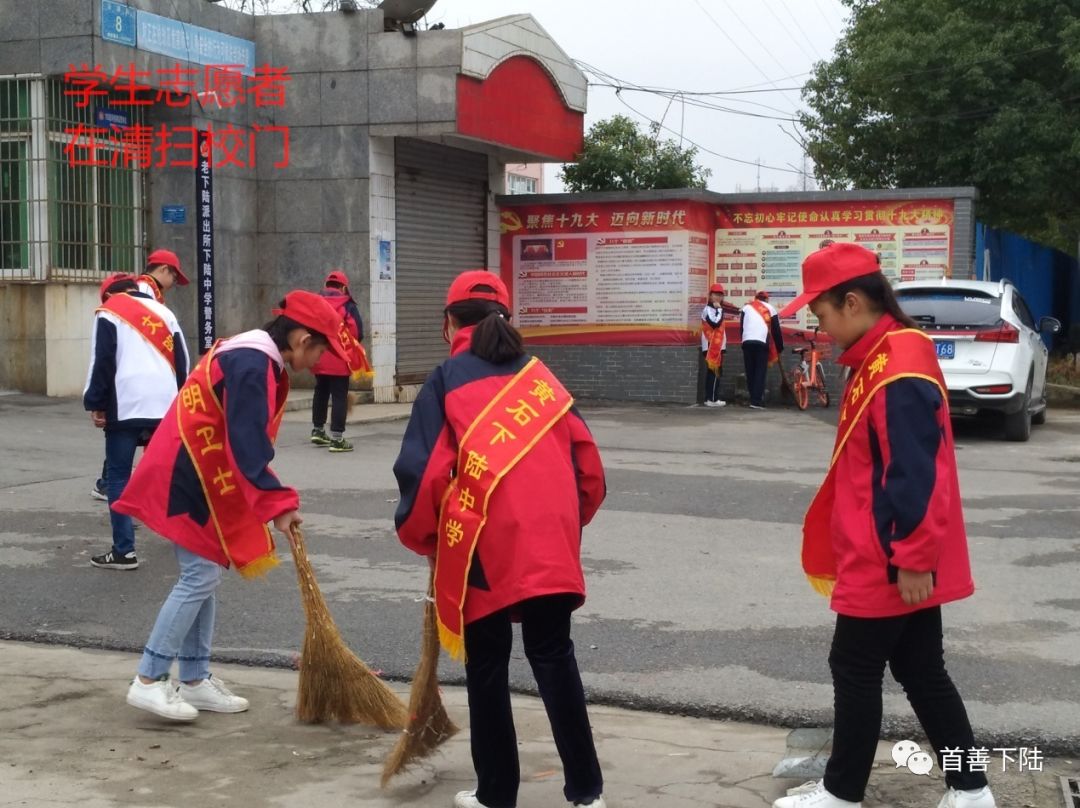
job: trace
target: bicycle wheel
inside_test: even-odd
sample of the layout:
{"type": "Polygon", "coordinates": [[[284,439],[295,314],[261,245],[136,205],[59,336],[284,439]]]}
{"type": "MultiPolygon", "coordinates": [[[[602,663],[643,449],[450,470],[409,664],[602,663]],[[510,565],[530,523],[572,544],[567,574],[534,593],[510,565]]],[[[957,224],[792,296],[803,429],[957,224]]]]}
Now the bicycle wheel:
{"type": "Polygon", "coordinates": [[[819,363],[816,368],[815,392],[818,400],[823,408],[828,408],[830,403],[830,396],[827,387],[826,380],[822,366],[819,363]]]}
{"type": "Polygon", "coordinates": [[[809,403],[809,394],[805,376],[800,367],[792,372],[792,389],[796,404],[800,410],[807,410],[809,403]]]}

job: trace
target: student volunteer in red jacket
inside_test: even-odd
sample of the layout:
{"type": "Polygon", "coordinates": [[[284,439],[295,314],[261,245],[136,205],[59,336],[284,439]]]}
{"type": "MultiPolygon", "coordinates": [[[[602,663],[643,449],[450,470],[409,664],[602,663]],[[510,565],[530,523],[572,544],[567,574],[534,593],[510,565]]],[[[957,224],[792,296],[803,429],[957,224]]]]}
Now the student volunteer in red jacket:
{"type": "Polygon", "coordinates": [[[216,613],[216,595],[223,569],[233,565],[245,579],[263,574],[279,562],[268,526],[270,522],[287,537],[292,526],[301,523],[297,490],[283,484],[269,467],[289,388],[287,365],[297,372],[311,369],[326,350],[348,356],[343,325],[334,309],[314,292],[296,291],[288,293],[266,326],[215,343],[180,388],[115,509],[135,517],[174,544],[181,575],[160,610],[127,695],[127,704],[172,720],[192,721],[200,710],[231,713],[247,710],[249,701],[234,694],[208,670],[216,613]],[[179,687],[169,680],[170,668],[179,659],[179,687]]]}
{"type": "Polygon", "coordinates": [[[435,571],[435,596],[441,642],[451,655],[465,660],[471,729],[471,749],[479,787],[456,795],[454,808],[515,808],[520,770],[507,680],[513,621],[521,621],[524,647],[545,705],[565,774],[564,797],[575,805],[603,808],[602,777],[590,729],[584,693],[570,635],[571,612],[584,602],[585,590],[580,555],[582,529],[595,514],[605,495],[604,474],[596,444],[564,387],[545,365],[525,353],[520,335],[509,323],[509,296],[501,279],[485,270],[463,272],[448,289],[443,332],[451,346],[451,357],[433,372],[418,395],[394,470],[402,494],[395,521],[402,544],[431,560],[435,571]]]}
{"type": "Polygon", "coordinates": [[[943,749],[962,750],[962,770],[946,772],[947,791],[938,808],[995,808],[985,774],[969,769],[966,752],[976,745],[965,707],[944,665],[941,605],[972,595],[973,591],[946,390],[933,343],[899,307],[874,253],[854,244],[835,242],[809,256],[802,265],[804,292],[780,313],[786,317],[808,304],[822,327],[844,350],[838,361],[852,370],[841,403],[837,439],[829,472],[805,517],[802,557],[804,570],[817,590],[831,596],[831,606],[838,614],[829,661],[834,683],[835,725],[832,752],[823,781],[774,802],[774,808],[841,808],[861,805],[874,760],[882,716],[882,681],[886,663],[902,686],[941,763],[943,749]]]}
{"type": "MultiPolygon", "coordinates": [[[[349,363],[329,352],[324,354],[313,370],[316,380],[312,406],[313,426],[310,439],[313,444],[327,447],[331,453],[353,452],[353,444],[344,438],[344,433],[348,408],[348,394],[350,377],[353,370],[349,363]],[[328,402],[331,408],[330,435],[325,430],[328,402]]],[[[363,325],[360,313],[348,289],[348,277],[340,270],[333,270],[328,275],[320,295],[330,303],[342,318],[351,336],[358,344],[363,338],[363,325]]]]}

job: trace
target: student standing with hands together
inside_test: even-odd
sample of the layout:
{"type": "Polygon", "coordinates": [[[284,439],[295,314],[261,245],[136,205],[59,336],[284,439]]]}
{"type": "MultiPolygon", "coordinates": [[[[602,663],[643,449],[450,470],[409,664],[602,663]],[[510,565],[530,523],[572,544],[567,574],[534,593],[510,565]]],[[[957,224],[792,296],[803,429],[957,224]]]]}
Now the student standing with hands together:
{"type": "MultiPolygon", "coordinates": [[[[802,265],[804,292],[779,314],[786,317],[808,304],[822,327],[844,351],[837,361],[853,370],[840,403],[840,421],[831,467],[805,518],[802,556],[803,568],[815,589],[830,596],[837,619],[829,662],[834,682],[835,716],[833,748],[823,779],[774,802],[774,808],[847,808],[860,806],[873,764],[881,727],[883,674],[886,663],[902,686],[940,761],[945,749],[971,750],[976,744],[964,704],[945,668],[941,605],[972,595],[973,590],[946,389],[932,342],[900,308],[873,252],[854,244],[835,242],[810,255],[802,265]]],[[[947,790],[938,808],[996,808],[984,773],[972,770],[965,758],[962,769],[945,773],[947,790]]]]}

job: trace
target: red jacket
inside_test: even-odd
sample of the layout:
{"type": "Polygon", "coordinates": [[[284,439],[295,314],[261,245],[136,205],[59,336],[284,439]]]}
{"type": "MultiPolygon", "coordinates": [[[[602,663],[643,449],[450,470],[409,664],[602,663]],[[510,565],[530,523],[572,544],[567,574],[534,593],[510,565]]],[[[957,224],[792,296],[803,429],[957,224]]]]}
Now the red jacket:
{"type": "MultiPolygon", "coordinates": [[[[275,454],[270,434],[280,379],[285,374],[280,354],[264,330],[240,333],[220,346],[210,369],[213,389],[223,407],[226,432],[225,448],[232,481],[239,486],[252,517],[265,524],[283,513],[299,508],[299,493],[282,484],[269,465],[275,454]]],[[[196,468],[181,441],[176,412],[182,401],[178,395],[153,436],[120,499],[113,507],[118,511],[136,517],[156,533],[213,562],[230,566],[213,525],[209,508],[196,468]]]]}
{"type": "MultiPolygon", "coordinates": [[[[363,339],[362,321],[358,310],[351,296],[332,289],[324,289],[320,294],[332,305],[337,313],[343,320],[351,335],[358,341],[363,339]]],[[[325,351],[311,371],[316,375],[341,376],[350,376],[350,370],[346,362],[330,351],[325,351]]]]}
{"type": "MultiPolygon", "coordinates": [[[[466,624],[532,597],[554,594],[574,594],[584,603],[585,589],[580,553],[582,527],[592,519],[606,494],[603,468],[594,439],[575,408],[570,409],[503,479],[492,495],[487,522],[480,536],[470,569],[464,611],[466,624]]],[[[441,501],[457,462],[457,436],[463,435],[484,408],[528,361],[528,357],[495,366],[468,351],[473,329],[467,328],[455,333],[450,358],[431,374],[417,398],[394,470],[402,494],[395,520],[401,542],[416,553],[430,557],[436,550],[437,521],[441,501]]]]}
{"type": "MultiPolygon", "coordinates": [[[[947,405],[936,385],[923,379],[903,378],[886,385],[875,394],[836,462],[835,498],[831,522],[837,577],[831,605],[837,613],[855,617],[884,617],[902,615],[967,597],[975,591],[970,568],[951,424],[947,405]],[[931,599],[908,607],[900,597],[896,583],[899,568],[936,575],[931,599]]],[[[840,356],[838,362],[856,370],[885,333],[903,327],[887,314],[859,341],[840,356]]],[[[936,366],[932,341],[926,340],[925,347],[936,366]]]]}

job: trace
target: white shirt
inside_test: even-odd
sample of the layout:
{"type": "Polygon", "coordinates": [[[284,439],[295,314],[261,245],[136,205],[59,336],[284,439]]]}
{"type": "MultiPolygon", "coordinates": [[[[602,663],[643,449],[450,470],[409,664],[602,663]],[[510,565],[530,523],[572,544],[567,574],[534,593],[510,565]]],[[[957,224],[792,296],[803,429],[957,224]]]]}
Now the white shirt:
{"type": "MultiPolygon", "coordinates": [[[[707,318],[710,322],[721,318],[721,322],[720,326],[723,331],[721,350],[726,350],[727,344],[726,330],[722,319],[723,309],[707,305],[703,308],[702,319],[704,323],[707,318]]],[[[701,336],[701,350],[706,353],[709,346],[707,338],[703,329],[701,336]]]]}
{"type": "MultiPolygon", "coordinates": [[[[743,342],[754,341],[766,343],[770,336],[770,329],[761,315],[752,304],[748,303],[742,308],[743,320],[742,338],[743,342]]],[[[778,311],[772,305],[765,301],[759,301],[765,305],[773,318],[778,317],[778,311]]]]}

